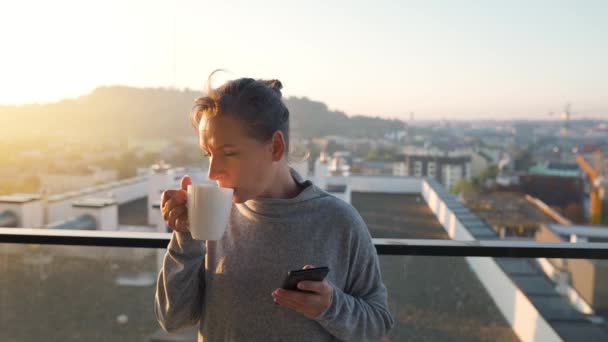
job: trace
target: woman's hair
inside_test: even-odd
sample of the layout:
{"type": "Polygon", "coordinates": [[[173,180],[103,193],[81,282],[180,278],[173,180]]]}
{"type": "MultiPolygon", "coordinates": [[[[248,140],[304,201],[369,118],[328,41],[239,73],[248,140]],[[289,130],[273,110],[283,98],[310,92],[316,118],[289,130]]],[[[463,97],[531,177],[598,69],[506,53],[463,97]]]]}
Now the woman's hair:
{"type": "Polygon", "coordinates": [[[207,120],[218,115],[232,116],[242,122],[246,132],[251,137],[261,142],[268,142],[277,130],[281,131],[285,139],[286,146],[285,155],[289,152],[289,111],[283,102],[281,93],[282,85],[279,80],[257,80],[250,78],[241,78],[229,81],[216,89],[211,86],[211,78],[219,69],[210,74],[207,83],[207,95],[196,98],[191,113],[191,121],[197,131],[201,120],[207,120]]]}

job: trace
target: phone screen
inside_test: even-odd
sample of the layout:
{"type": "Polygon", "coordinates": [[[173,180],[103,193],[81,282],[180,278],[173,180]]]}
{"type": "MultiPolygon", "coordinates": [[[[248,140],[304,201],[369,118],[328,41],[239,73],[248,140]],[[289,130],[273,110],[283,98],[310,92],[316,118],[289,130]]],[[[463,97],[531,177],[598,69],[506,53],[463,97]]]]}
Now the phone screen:
{"type": "Polygon", "coordinates": [[[302,291],[297,288],[297,284],[301,281],[323,281],[329,272],[329,268],[324,266],[325,267],[319,267],[308,269],[295,270],[289,271],[287,276],[284,281],[282,288],[284,289],[296,291],[302,291]]]}

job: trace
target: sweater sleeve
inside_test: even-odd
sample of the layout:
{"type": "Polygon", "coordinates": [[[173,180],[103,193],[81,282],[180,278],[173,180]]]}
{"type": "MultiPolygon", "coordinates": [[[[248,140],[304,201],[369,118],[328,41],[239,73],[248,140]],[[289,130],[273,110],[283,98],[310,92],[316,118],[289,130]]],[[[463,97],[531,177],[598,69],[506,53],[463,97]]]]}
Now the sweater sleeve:
{"type": "Polygon", "coordinates": [[[203,296],[205,287],[205,267],[204,263],[205,247],[204,242],[192,239],[189,232],[184,233],[174,231],[169,243],[158,278],[156,287],[154,311],[157,319],[162,328],[168,332],[173,332],[185,327],[195,325],[201,318],[203,296]]]}
{"type": "Polygon", "coordinates": [[[329,307],[314,319],[336,338],[346,341],[377,341],[387,334],[394,325],[394,320],[388,308],[387,297],[387,291],[382,279],[379,261],[376,250],[367,227],[357,212],[353,225],[353,235],[349,247],[351,251],[349,263],[349,272],[345,286],[344,291],[332,283],[333,293],[332,301],[329,307]]]}

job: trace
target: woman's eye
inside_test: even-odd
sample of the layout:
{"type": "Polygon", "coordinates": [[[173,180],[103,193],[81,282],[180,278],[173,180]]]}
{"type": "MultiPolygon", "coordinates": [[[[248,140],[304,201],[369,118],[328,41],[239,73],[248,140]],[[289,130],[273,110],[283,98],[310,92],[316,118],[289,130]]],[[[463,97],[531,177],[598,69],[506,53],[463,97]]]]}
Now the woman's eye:
{"type": "Polygon", "coordinates": [[[238,153],[231,151],[227,151],[223,153],[225,154],[223,155],[228,156],[234,156],[238,153]]]}

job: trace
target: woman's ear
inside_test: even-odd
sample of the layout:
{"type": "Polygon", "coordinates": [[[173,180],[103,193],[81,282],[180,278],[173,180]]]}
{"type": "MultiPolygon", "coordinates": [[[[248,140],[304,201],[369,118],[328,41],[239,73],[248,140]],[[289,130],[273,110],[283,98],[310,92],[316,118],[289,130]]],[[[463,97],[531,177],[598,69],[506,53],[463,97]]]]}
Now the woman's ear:
{"type": "Polygon", "coordinates": [[[273,134],[271,144],[272,161],[279,161],[283,158],[285,153],[286,147],[285,139],[283,133],[278,130],[273,134]]]}

